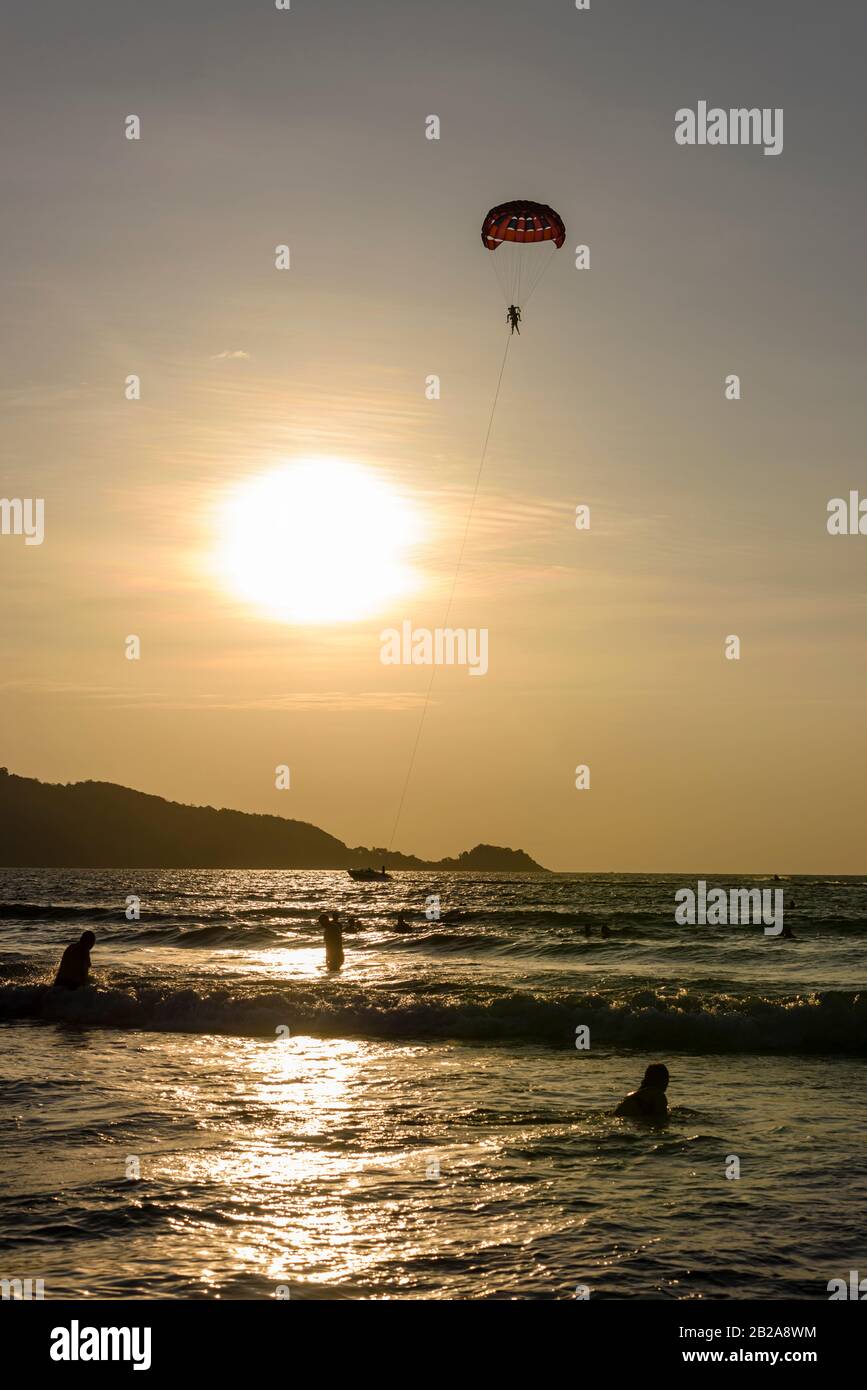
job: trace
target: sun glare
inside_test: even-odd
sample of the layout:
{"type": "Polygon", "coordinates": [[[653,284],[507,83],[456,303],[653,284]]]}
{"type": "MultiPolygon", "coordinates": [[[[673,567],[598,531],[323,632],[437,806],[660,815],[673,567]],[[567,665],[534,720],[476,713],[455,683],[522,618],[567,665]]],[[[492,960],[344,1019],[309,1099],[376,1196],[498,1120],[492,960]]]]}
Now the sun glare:
{"type": "Polygon", "coordinates": [[[289,464],[243,484],[229,496],[222,513],[219,566],[226,583],[238,595],[254,603],[274,617],[296,623],[331,623],[364,619],[413,588],[414,576],[404,554],[420,536],[414,510],[371,470],[340,459],[316,458],[289,464]]]}

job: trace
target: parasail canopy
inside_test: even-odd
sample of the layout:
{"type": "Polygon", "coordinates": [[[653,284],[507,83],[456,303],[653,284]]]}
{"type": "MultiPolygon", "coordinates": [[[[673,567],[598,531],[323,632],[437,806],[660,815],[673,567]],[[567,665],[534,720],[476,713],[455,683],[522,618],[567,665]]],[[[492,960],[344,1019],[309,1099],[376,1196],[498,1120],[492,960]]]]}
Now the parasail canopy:
{"type": "Polygon", "coordinates": [[[524,304],[541,279],[555,249],[563,247],[566,235],[565,225],[559,214],[549,205],[520,199],[501,204],[490,209],[482,223],[481,238],[486,250],[501,253],[491,261],[507,304],[524,304]],[[547,243],[547,252],[531,249],[535,244],[547,243]]]}
{"type": "Polygon", "coordinates": [[[514,200],[492,208],[485,217],[481,233],[483,243],[488,250],[495,251],[505,242],[512,242],[521,244],[553,241],[558,249],[564,244],[566,232],[564,222],[558,213],[550,206],[526,200],[514,200]]]}

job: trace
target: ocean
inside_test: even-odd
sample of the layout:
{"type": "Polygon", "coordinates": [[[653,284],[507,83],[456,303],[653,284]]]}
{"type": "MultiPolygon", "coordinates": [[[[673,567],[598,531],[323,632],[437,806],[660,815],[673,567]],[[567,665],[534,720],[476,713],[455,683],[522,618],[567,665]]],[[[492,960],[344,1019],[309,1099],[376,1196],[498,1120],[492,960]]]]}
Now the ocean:
{"type": "Polygon", "coordinates": [[[279,871],[93,871],[0,869],[0,1277],[43,1279],[46,1297],[109,1299],[561,1299],[579,1296],[624,1299],[828,1299],[827,1282],[863,1265],[867,1161],[863,1136],[867,1023],[863,955],[867,934],[867,883],[860,879],[707,877],[709,885],[781,888],[794,941],[766,936],[760,926],[679,926],[673,896],[699,876],[398,874],[389,884],[357,885],[344,873],[279,871]],[[614,1117],[614,1107],[654,1060],[670,1067],[669,1120],[657,1127],[614,1117]],[[75,993],[48,989],[62,949],[86,929],[94,930],[93,987],[75,993]],[[326,910],[358,918],[340,973],[327,973],[318,918],[326,910]],[[411,934],[390,930],[400,910],[414,922],[411,934]],[[433,895],[439,896],[439,920],[424,916],[433,895]],[[132,895],[140,901],[139,921],[125,916],[132,895]]]}

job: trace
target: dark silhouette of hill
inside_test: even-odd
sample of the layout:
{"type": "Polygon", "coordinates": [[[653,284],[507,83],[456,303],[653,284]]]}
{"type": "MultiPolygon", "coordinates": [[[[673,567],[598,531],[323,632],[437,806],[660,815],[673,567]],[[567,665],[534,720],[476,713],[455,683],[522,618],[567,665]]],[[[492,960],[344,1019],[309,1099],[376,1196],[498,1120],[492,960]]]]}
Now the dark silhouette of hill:
{"type": "Polygon", "coordinates": [[[312,824],[280,817],[180,804],[111,783],[93,782],[50,784],[11,774],[0,768],[0,863],[5,867],[144,868],[307,868],[336,869],[384,864],[391,869],[446,869],[484,871],[545,871],[522,851],[482,844],[454,859],[431,862],[377,848],[351,848],[312,824]]]}

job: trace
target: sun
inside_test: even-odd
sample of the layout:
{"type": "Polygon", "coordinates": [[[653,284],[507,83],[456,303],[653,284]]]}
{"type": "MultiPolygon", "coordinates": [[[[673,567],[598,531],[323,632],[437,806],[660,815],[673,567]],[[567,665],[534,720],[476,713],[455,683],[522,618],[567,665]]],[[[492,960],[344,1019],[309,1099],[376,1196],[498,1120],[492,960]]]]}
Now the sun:
{"type": "Polygon", "coordinates": [[[226,585],[237,595],[255,604],[273,618],[300,624],[349,622],[371,616],[412,589],[416,580],[405,554],[418,539],[420,530],[414,509],[371,469],[337,458],[320,457],[293,462],[244,483],[231,492],[220,512],[218,566],[226,585]]]}

